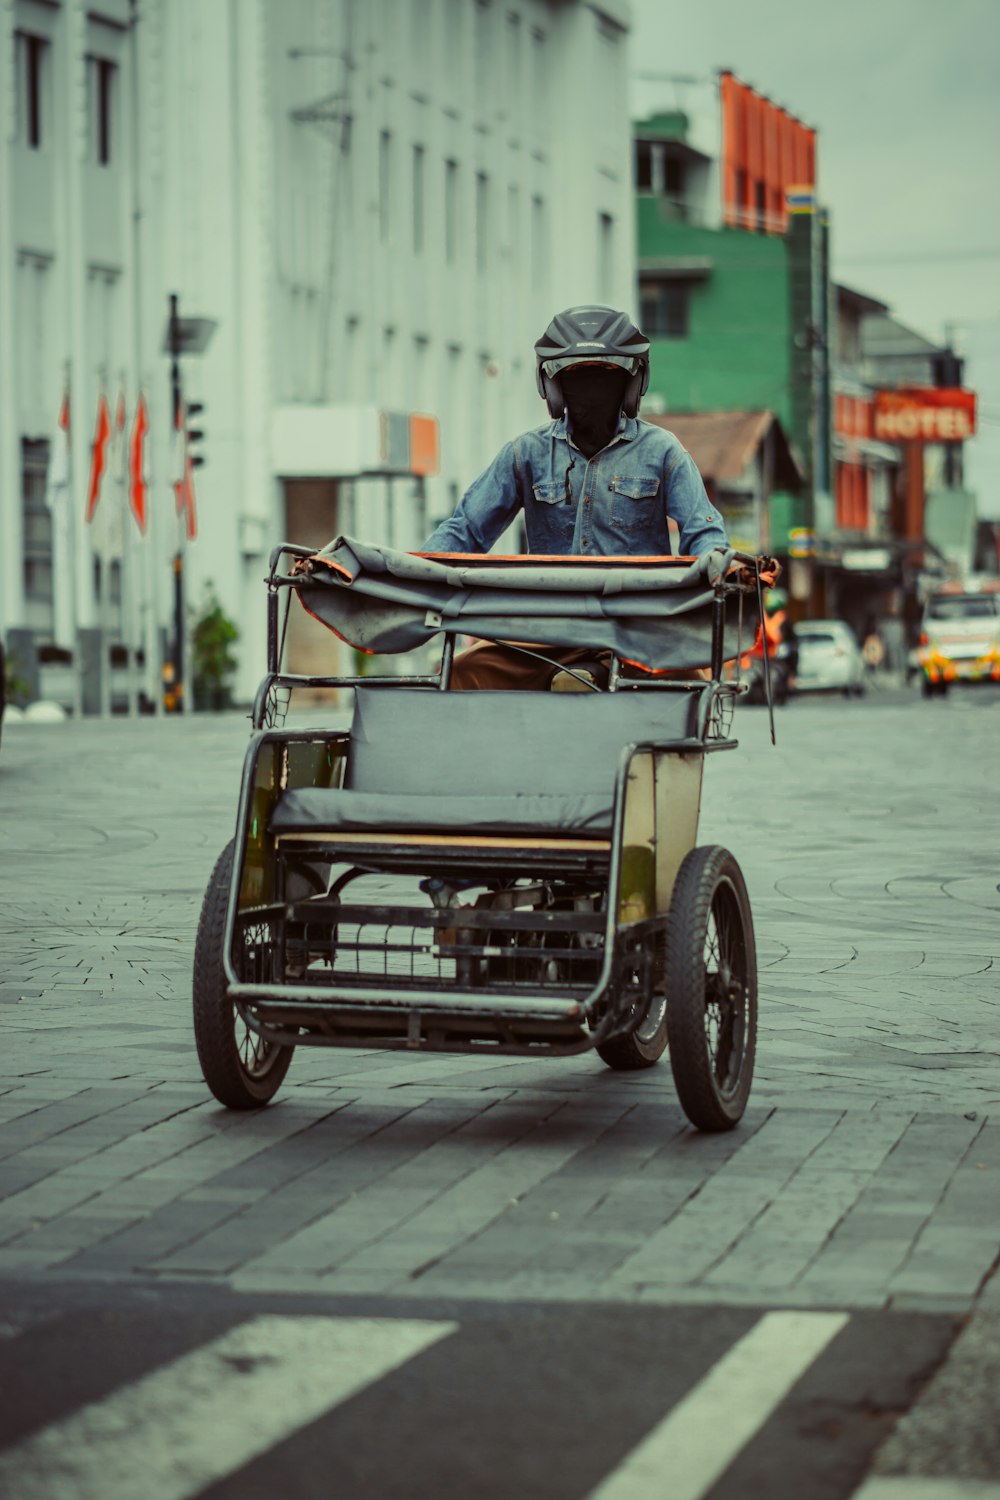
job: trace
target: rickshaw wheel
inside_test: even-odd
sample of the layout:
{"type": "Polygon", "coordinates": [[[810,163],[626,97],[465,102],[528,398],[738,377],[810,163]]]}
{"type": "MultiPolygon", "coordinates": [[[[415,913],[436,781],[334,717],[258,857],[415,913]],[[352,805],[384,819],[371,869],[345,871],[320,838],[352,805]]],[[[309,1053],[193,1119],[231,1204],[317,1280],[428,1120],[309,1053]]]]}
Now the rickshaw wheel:
{"type": "Polygon", "coordinates": [[[751,1086],[756,1046],[757,1012],[757,968],[753,924],[745,882],[735,858],[720,845],[692,849],[678,871],[667,923],[666,982],[670,1063],[679,1099],[690,1122],[703,1131],[719,1132],[733,1128],[743,1116],[751,1086]]]}
{"type": "Polygon", "coordinates": [[[603,1061],[615,1071],[634,1071],[652,1067],[658,1062],[666,1048],[668,1039],[666,1003],[662,983],[663,954],[661,937],[656,940],[655,971],[659,980],[652,995],[645,1015],[633,1031],[598,1044],[595,1049],[603,1061]]]}
{"type": "Polygon", "coordinates": [[[288,1071],[294,1048],[277,1045],[258,1036],[243,1022],[227,994],[223,960],[224,932],[236,842],[229,842],[213,869],[203,902],[195,946],[193,973],[193,1005],[195,1040],[203,1076],[215,1098],[228,1108],[246,1110],[262,1107],[273,1098],[288,1071]]]}

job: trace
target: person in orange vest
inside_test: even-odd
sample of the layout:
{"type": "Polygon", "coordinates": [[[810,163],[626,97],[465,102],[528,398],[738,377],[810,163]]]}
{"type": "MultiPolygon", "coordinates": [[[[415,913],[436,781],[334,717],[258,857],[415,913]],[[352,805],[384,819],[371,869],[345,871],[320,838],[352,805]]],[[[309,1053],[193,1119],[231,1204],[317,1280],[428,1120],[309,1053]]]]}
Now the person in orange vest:
{"type": "Polygon", "coordinates": [[[764,652],[763,638],[766,632],[768,657],[770,663],[775,700],[781,702],[793,688],[797,669],[798,651],[794,628],[787,607],[788,601],[786,593],[779,589],[769,589],[764,596],[763,632],[759,626],[754,644],[740,661],[743,671],[750,671],[754,663],[762,661],[764,652]]]}

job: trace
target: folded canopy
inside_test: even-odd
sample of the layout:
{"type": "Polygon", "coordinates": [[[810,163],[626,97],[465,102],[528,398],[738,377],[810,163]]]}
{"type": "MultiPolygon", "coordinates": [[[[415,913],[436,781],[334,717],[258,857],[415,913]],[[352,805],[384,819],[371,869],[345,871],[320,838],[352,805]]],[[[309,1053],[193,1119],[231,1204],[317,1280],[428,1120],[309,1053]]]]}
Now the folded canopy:
{"type": "Polygon", "coordinates": [[[415,554],[339,537],[322,550],[296,563],[296,590],[305,609],[352,646],[373,653],[404,653],[442,633],[476,638],[612,651],[624,660],[649,668],[685,668],[710,665],[715,578],[726,576],[726,658],[748,648],[756,621],[743,620],[743,596],[751,586],[732,566],[733,554],[716,550],[699,558],[612,558],[415,554]]]}

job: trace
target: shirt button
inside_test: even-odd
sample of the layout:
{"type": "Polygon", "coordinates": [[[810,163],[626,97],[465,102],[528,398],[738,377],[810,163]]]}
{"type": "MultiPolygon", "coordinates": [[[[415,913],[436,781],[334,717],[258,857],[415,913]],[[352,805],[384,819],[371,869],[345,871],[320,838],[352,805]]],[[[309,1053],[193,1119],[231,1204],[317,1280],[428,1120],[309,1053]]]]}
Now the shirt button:
{"type": "Polygon", "coordinates": [[[584,550],[588,550],[591,545],[589,541],[584,541],[582,545],[584,550]]]}

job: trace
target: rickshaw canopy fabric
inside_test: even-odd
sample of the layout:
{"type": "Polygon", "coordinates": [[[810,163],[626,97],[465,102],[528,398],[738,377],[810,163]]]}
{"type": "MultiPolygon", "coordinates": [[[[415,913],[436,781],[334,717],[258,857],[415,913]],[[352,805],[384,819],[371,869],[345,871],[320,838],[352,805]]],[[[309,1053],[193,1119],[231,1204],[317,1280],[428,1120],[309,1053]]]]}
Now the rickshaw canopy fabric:
{"type": "Polygon", "coordinates": [[[351,645],[366,652],[391,654],[412,651],[441,633],[544,646],[609,650],[624,660],[649,669],[681,669],[710,664],[715,580],[729,574],[734,586],[727,590],[725,655],[736,656],[741,648],[742,598],[747,585],[738,583],[731,552],[714,551],[697,558],[564,557],[416,554],[339,537],[322,550],[298,562],[296,590],[305,609],[351,645]]]}

